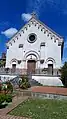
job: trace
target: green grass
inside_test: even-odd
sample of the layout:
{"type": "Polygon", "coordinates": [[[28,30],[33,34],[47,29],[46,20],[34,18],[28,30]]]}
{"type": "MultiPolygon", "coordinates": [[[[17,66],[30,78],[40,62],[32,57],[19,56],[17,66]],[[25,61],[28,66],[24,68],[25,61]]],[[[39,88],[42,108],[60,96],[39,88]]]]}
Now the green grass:
{"type": "Polygon", "coordinates": [[[67,101],[65,100],[51,100],[47,99],[49,100],[39,99],[28,99],[28,100],[24,102],[19,105],[13,110],[8,114],[12,115],[19,116],[31,117],[33,119],[67,119],[67,101]]]}

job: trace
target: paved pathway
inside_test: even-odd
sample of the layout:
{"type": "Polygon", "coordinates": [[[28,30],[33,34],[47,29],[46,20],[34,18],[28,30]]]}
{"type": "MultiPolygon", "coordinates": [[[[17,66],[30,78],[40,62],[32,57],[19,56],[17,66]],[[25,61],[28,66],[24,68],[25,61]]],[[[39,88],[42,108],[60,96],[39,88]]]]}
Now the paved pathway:
{"type": "Polygon", "coordinates": [[[0,109],[0,119],[29,119],[31,118],[21,117],[10,115],[8,115],[8,111],[9,112],[17,106],[24,101],[28,99],[28,96],[24,96],[20,95],[21,96],[15,96],[13,99],[12,103],[7,106],[6,108],[2,109],[0,109]]]}
{"type": "Polygon", "coordinates": [[[67,95],[67,88],[54,87],[41,86],[33,86],[35,87],[31,87],[31,91],[34,92],[45,93],[54,94],[63,95],[67,95]]]}
{"type": "Polygon", "coordinates": [[[32,118],[22,117],[16,116],[6,115],[2,116],[4,115],[0,115],[0,119],[30,119],[32,118]]]}

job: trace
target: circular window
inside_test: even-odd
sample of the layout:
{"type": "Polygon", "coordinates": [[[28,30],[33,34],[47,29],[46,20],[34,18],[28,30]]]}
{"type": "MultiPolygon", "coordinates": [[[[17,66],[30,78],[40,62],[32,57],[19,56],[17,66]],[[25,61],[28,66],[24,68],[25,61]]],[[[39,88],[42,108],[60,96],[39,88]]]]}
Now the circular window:
{"type": "Polygon", "coordinates": [[[33,33],[29,35],[28,40],[30,43],[34,43],[36,40],[36,34],[33,33]]]}

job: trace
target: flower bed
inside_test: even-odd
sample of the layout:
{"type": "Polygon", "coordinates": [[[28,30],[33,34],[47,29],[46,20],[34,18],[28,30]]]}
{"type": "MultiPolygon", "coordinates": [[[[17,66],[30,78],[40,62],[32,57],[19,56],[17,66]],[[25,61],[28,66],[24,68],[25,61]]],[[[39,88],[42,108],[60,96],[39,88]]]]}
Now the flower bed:
{"type": "Polygon", "coordinates": [[[0,80],[0,108],[2,108],[6,106],[9,102],[12,102],[12,96],[13,88],[12,84],[8,81],[9,82],[2,83],[0,80]]]}

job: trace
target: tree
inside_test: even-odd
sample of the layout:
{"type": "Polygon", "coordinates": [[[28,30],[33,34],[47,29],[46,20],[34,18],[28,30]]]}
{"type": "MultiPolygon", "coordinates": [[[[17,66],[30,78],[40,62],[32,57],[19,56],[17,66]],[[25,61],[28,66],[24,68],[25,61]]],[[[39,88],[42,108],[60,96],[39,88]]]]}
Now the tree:
{"type": "Polygon", "coordinates": [[[6,61],[6,53],[2,53],[2,55],[0,59],[0,67],[5,67],[6,61]]]}
{"type": "Polygon", "coordinates": [[[67,62],[65,62],[63,66],[60,70],[61,74],[61,78],[62,82],[66,88],[67,86],[67,62]]]}
{"type": "Polygon", "coordinates": [[[4,67],[6,62],[7,61],[1,60],[0,61],[0,67],[4,67]]]}

